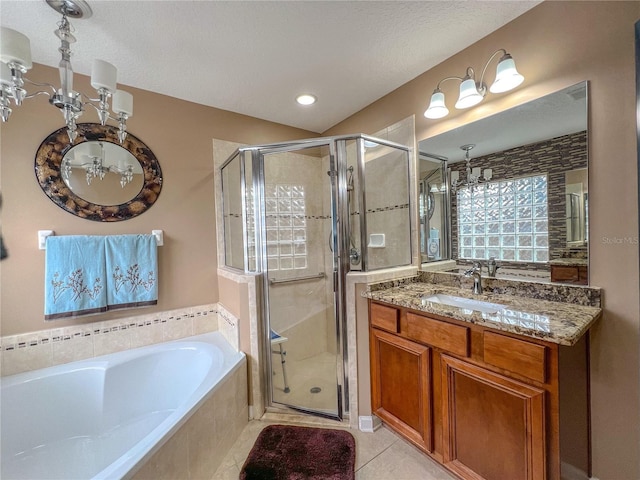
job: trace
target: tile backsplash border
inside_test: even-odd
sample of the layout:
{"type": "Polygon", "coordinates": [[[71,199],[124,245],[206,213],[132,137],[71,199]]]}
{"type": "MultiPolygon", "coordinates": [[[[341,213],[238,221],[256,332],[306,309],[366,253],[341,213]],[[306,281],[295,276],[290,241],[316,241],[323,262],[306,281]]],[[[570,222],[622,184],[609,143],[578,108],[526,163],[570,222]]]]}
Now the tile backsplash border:
{"type": "Polygon", "coordinates": [[[0,337],[0,375],[5,376],[85,359],[125,350],[173,340],[218,330],[218,319],[219,305],[216,303],[139,315],[113,320],[66,327],[54,328],[17,335],[0,337]]]}

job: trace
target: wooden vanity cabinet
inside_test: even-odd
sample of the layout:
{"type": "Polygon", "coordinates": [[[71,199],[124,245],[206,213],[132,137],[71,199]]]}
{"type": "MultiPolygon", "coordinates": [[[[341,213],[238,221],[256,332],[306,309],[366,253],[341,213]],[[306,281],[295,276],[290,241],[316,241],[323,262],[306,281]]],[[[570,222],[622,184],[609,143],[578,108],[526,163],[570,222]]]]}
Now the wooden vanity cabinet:
{"type": "Polygon", "coordinates": [[[560,480],[560,447],[558,369],[559,345],[491,329],[473,324],[369,301],[372,410],[386,424],[463,479],[485,479],[560,480]]]}

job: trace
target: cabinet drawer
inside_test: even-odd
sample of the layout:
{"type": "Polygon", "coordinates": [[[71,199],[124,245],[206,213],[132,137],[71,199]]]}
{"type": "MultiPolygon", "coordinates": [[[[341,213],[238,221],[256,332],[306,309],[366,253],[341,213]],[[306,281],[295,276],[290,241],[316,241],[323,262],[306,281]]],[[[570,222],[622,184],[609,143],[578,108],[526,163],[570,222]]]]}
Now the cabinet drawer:
{"type": "Polygon", "coordinates": [[[468,356],[469,352],[469,328],[451,324],[419,315],[407,313],[407,329],[406,333],[407,337],[454,354],[462,356],[468,356]]]}
{"type": "Polygon", "coordinates": [[[399,311],[395,308],[372,303],[370,310],[370,321],[372,326],[384,330],[394,333],[399,333],[399,311]]]}
{"type": "Polygon", "coordinates": [[[484,358],[485,363],[504,369],[543,383],[546,381],[546,347],[521,340],[490,332],[485,331],[483,344],[484,358]]]}

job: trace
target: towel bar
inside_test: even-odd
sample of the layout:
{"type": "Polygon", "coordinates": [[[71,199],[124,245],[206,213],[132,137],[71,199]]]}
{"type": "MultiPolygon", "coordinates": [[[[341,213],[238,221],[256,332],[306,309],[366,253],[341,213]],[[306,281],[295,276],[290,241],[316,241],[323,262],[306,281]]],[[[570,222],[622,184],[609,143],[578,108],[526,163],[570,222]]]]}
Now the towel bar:
{"type": "MultiPolygon", "coordinates": [[[[46,238],[49,236],[55,235],[55,232],[52,230],[39,230],[38,233],[38,246],[40,250],[46,250],[46,238]]],[[[163,230],[152,230],[151,234],[155,236],[158,246],[163,246],[163,230]]]]}
{"type": "Polygon", "coordinates": [[[315,275],[286,279],[281,279],[269,278],[269,284],[273,285],[274,284],[288,283],[318,279],[325,277],[325,273],[322,272],[315,275]]]}

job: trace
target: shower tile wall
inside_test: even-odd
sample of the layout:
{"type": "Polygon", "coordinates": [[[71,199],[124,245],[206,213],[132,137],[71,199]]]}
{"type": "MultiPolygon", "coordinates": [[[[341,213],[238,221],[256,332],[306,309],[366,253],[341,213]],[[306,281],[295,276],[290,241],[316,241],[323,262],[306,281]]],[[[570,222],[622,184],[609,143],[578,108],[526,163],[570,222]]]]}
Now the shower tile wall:
{"type": "Polygon", "coordinates": [[[409,179],[408,164],[405,152],[384,147],[377,147],[367,152],[367,161],[365,165],[366,209],[367,221],[367,241],[369,269],[376,269],[411,264],[409,197],[409,179]],[[385,234],[384,247],[378,248],[371,246],[371,234],[385,234]],[[382,153],[376,153],[377,148],[382,153]]]}
{"type": "MultiPolygon", "coordinates": [[[[471,159],[472,167],[493,168],[493,181],[542,174],[548,174],[548,203],[549,255],[551,259],[558,257],[567,247],[566,239],[567,235],[565,216],[565,175],[568,171],[587,168],[587,132],[583,131],[516,148],[471,159]]],[[[452,258],[458,258],[458,221],[456,196],[452,195],[452,258]]],[[[450,169],[463,172],[465,167],[464,162],[449,163],[450,169]]],[[[518,264],[518,268],[545,268],[535,264],[518,264]]]]}

